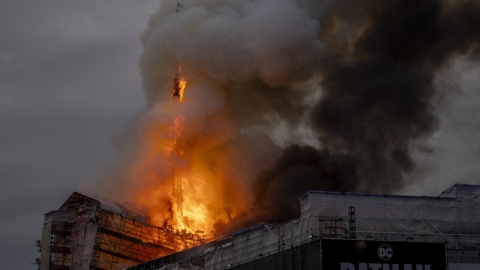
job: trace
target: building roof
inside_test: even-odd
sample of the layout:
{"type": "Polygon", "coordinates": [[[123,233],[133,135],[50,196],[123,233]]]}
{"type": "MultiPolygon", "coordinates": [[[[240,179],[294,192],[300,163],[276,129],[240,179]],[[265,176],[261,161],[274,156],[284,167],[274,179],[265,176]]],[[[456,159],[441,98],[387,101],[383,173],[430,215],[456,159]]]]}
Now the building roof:
{"type": "Polygon", "coordinates": [[[122,205],[118,203],[114,202],[109,202],[103,199],[89,197],[78,192],[74,192],[61,206],[59,210],[72,208],[78,206],[79,204],[86,203],[90,205],[95,206],[100,209],[112,213],[117,214],[123,217],[134,219],[145,224],[150,224],[150,218],[146,216],[138,214],[122,205]]]}

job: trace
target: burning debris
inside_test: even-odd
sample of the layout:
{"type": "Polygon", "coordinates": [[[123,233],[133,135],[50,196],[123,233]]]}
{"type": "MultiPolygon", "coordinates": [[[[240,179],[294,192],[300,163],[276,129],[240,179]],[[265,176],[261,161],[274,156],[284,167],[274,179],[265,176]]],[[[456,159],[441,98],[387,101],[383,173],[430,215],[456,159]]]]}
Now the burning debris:
{"type": "Polygon", "coordinates": [[[133,146],[124,152],[115,179],[103,178],[101,183],[116,182],[117,195],[126,197],[151,216],[155,224],[167,224],[182,230],[225,231],[252,221],[282,221],[298,214],[295,200],[308,189],[392,193],[406,185],[405,175],[414,170],[415,162],[411,157],[412,141],[428,138],[439,124],[432,99],[436,93],[433,81],[439,70],[447,68],[458,57],[477,59],[480,51],[480,3],[473,1],[408,0],[380,1],[321,1],[269,0],[251,1],[197,0],[184,2],[183,12],[172,14],[169,1],[164,1],[142,35],[144,50],[140,63],[149,110],[139,120],[133,132],[138,141],[128,141],[133,146]],[[179,97],[181,103],[169,96],[173,77],[173,97],[179,97]],[[188,80],[188,99],[183,98],[188,80]]]}

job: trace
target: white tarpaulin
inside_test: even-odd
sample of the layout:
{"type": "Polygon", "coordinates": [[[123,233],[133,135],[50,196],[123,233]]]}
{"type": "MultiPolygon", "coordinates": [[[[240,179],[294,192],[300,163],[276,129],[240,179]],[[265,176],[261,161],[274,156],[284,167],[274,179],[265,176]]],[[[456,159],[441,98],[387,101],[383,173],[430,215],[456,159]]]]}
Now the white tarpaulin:
{"type": "Polygon", "coordinates": [[[480,213],[477,209],[480,205],[478,201],[461,201],[453,197],[424,197],[364,194],[352,193],[324,192],[312,191],[300,198],[302,219],[311,217],[326,218],[341,218],[347,224],[349,219],[348,207],[355,207],[355,223],[357,231],[393,233],[412,234],[475,234],[480,235],[480,213]]]}

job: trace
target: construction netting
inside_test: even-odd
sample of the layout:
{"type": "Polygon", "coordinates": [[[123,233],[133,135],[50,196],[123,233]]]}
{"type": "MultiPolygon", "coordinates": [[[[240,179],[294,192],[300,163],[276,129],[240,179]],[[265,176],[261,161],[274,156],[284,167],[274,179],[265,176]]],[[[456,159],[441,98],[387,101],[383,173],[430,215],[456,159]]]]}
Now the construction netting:
{"type": "MultiPolygon", "coordinates": [[[[374,232],[413,234],[474,234],[480,235],[480,223],[479,200],[460,200],[455,197],[427,197],[376,195],[352,193],[318,192],[314,191],[306,194],[300,200],[302,218],[316,219],[321,218],[325,220],[342,219],[345,225],[349,223],[349,208],[353,207],[355,211],[354,219],[357,232],[374,232]]],[[[344,227],[348,230],[348,224],[344,227]]]]}
{"type": "Polygon", "coordinates": [[[310,247],[304,245],[320,240],[312,234],[311,225],[308,219],[303,220],[297,219],[284,224],[276,225],[260,224],[235,233],[230,238],[215,241],[207,244],[208,248],[201,249],[195,248],[196,250],[181,252],[188,256],[178,256],[176,261],[170,261],[168,256],[165,261],[158,259],[150,264],[157,266],[149,267],[149,263],[145,263],[140,265],[129,268],[133,270],[142,269],[154,269],[171,270],[188,269],[192,270],[199,269],[224,269],[236,267],[241,267],[237,269],[251,269],[250,266],[256,269],[280,269],[277,261],[274,268],[261,268],[277,260],[281,257],[281,264],[285,265],[283,269],[314,269],[300,267],[310,265],[314,266],[318,264],[306,258],[315,250],[311,250],[314,246],[310,247]]]}
{"type": "Polygon", "coordinates": [[[334,240],[352,240],[428,243],[436,243],[445,248],[446,261],[453,265],[480,265],[480,210],[480,186],[456,185],[437,197],[402,196],[328,192],[310,192],[300,198],[301,208],[301,218],[278,225],[261,224],[239,231],[221,242],[213,242],[207,247],[185,252],[176,257],[169,256],[163,259],[158,259],[152,263],[144,263],[128,269],[134,270],[227,269],[312,269],[321,269],[321,255],[318,251],[317,241],[334,240]]]}

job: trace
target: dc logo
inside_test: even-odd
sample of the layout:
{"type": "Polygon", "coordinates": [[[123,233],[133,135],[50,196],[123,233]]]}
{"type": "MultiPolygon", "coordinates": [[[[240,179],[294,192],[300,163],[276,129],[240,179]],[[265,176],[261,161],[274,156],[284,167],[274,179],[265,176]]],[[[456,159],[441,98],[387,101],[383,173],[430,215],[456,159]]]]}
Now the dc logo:
{"type": "Polygon", "coordinates": [[[393,255],[393,249],[388,245],[384,244],[380,246],[378,250],[378,255],[381,259],[386,261],[391,259],[393,255]]]}

